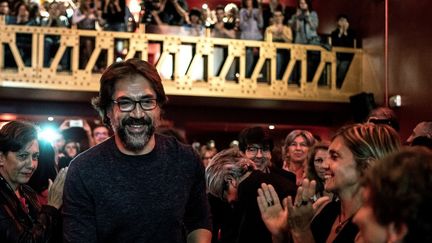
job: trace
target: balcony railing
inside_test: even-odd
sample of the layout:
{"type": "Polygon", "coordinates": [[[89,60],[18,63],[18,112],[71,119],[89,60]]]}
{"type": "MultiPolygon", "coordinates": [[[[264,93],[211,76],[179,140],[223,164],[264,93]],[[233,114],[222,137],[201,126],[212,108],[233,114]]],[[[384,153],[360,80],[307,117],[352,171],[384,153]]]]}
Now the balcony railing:
{"type": "Polygon", "coordinates": [[[210,29],[202,36],[189,36],[170,34],[145,33],[145,27],[141,26],[136,32],[116,32],[40,27],[12,25],[5,25],[4,19],[0,19],[0,41],[2,45],[0,49],[0,87],[30,88],[41,89],[85,91],[98,91],[100,73],[93,68],[103,62],[106,67],[117,59],[117,50],[122,43],[124,52],[122,58],[130,58],[135,57],[151,61],[162,74],[166,94],[177,95],[234,98],[346,102],[351,95],[363,91],[362,66],[363,53],[361,49],[332,47],[330,51],[320,46],[304,45],[271,42],[271,36],[267,36],[266,41],[252,41],[236,39],[210,38],[210,29]],[[352,53],[353,58],[344,80],[342,87],[338,88],[336,82],[337,53],[352,53]],[[44,41],[49,36],[56,36],[60,38],[59,47],[48,66],[44,67],[44,41]],[[94,48],[86,65],[80,68],[79,57],[82,53],[80,42],[84,36],[94,41],[94,48]],[[27,65],[20,52],[17,42],[17,35],[28,35],[31,52],[27,65]],[[259,57],[251,74],[246,74],[246,49],[256,49],[259,57]],[[307,79],[308,53],[319,54],[319,64],[312,78],[307,79]],[[281,77],[277,78],[277,52],[291,53],[287,59],[287,64],[281,77]],[[67,68],[60,69],[61,60],[66,57],[69,63],[67,68]],[[14,66],[10,67],[5,66],[5,62],[11,62],[4,57],[13,59],[14,66]]]}

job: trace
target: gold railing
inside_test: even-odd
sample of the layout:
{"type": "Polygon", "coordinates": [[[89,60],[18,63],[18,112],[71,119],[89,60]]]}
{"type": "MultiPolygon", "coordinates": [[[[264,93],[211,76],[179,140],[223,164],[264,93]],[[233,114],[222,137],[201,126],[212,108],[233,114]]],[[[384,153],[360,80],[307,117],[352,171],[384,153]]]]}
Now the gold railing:
{"type": "Polygon", "coordinates": [[[349,96],[363,91],[362,68],[363,53],[361,49],[334,47],[329,51],[319,46],[276,43],[271,41],[271,36],[267,36],[268,41],[250,41],[235,39],[210,38],[208,29],[204,36],[183,36],[145,33],[144,26],[140,26],[139,30],[133,33],[83,30],[62,28],[53,28],[11,25],[5,25],[4,20],[0,19],[0,41],[3,45],[0,49],[0,87],[7,87],[82,91],[98,91],[100,73],[92,71],[102,51],[106,52],[104,56],[107,66],[115,61],[115,44],[120,41],[128,44],[127,58],[137,57],[145,60],[152,59],[163,77],[164,86],[167,94],[176,95],[234,98],[347,102],[349,96]],[[336,88],[336,54],[339,52],[353,53],[354,57],[341,88],[336,88]],[[49,35],[60,36],[60,47],[48,67],[44,67],[44,39],[49,35]],[[95,47],[84,69],[79,69],[79,58],[80,52],[79,43],[81,37],[93,37],[95,42],[95,47]],[[26,66],[16,43],[17,33],[31,35],[31,64],[26,66]],[[285,49],[292,54],[281,80],[276,78],[276,52],[285,49]],[[312,80],[307,80],[307,51],[315,51],[320,53],[320,62],[312,80]],[[259,50],[259,58],[250,77],[246,76],[246,48],[255,48],[259,50]],[[62,56],[66,51],[70,52],[70,70],[58,70],[62,56]],[[11,55],[17,67],[5,67],[5,46],[9,46],[11,55]],[[235,67],[235,79],[227,79],[231,70],[235,67]],[[292,82],[291,74],[298,73],[298,82],[292,82]]]}

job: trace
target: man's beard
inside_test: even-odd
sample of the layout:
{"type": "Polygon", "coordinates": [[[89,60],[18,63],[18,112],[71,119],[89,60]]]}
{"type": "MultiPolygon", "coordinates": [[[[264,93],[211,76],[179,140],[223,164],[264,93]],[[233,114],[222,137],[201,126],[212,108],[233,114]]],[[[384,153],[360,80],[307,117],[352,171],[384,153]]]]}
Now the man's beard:
{"type": "Polygon", "coordinates": [[[148,116],[138,119],[130,117],[127,117],[121,120],[117,129],[117,133],[119,137],[125,148],[133,152],[138,152],[143,149],[148,143],[153,135],[155,131],[155,126],[152,119],[148,116]],[[137,132],[128,131],[127,126],[132,126],[134,125],[143,125],[144,127],[143,131],[137,132]]]}

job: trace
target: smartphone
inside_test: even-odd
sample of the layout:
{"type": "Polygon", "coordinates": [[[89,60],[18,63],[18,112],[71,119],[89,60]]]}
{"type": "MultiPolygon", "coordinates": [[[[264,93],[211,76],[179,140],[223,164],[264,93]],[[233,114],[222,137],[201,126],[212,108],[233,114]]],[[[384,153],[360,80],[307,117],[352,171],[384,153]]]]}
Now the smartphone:
{"type": "Polygon", "coordinates": [[[83,127],[83,121],[81,120],[70,120],[69,122],[69,126],[72,127],[83,127]]]}

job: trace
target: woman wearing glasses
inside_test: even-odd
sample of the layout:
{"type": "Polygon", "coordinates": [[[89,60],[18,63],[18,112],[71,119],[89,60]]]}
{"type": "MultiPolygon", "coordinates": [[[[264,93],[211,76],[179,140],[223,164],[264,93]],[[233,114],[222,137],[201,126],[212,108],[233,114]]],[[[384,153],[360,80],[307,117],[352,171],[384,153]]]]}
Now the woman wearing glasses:
{"type": "Polygon", "coordinates": [[[67,169],[61,170],[53,183],[51,180],[48,189],[48,200],[47,205],[40,206],[37,200],[36,192],[26,185],[36,169],[38,165],[39,148],[36,128],[32,125],[24,122],[12,121],[3,126],[0,130],[0,242],[47,242],[50,240],[60,242],[54,237],[61,234],[61,228],[59,227],[60,215],[60,208],[62,204],[63,187],[67,169]]]}

